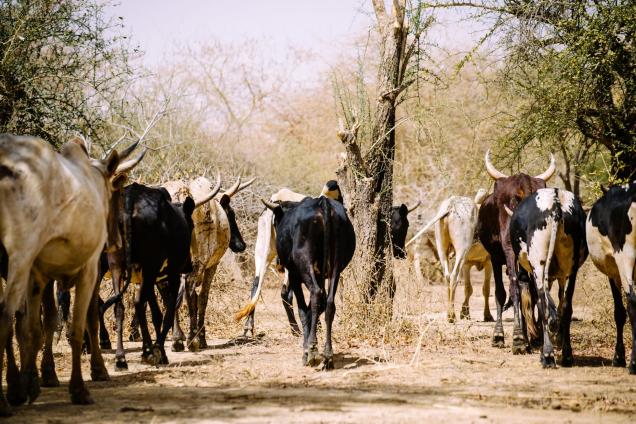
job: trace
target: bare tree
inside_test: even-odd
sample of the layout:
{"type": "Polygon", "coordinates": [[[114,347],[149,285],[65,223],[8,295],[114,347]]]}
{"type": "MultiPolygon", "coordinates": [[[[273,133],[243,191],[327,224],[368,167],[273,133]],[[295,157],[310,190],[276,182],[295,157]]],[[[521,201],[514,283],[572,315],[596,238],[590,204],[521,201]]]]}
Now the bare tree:
{"type": "Polygon", "coordinates": [[[378,97],[373,110],[364,119],[371,122],[360,122],[360,111],[344,108],[338,135],[345,148],[344,159],[337,173],[346,195],[350,214],[356,233],[357,245],[353,268],[359,272],[358,281],[366,291],[367,301],[371,300],[380,292],[385,293],[392,299],[395,288],[393,275],[390,233],[390,214],[393,197],[393,164],[395,155],[397,118],[396,109],[403,99],[405,91],[420,76],[420,38],[433,20],[423,18],[421,5],[407,4],[406,0],[392,0],[392,13],[388,13],[383,0],[372,0],[373,7],[377,21],[377,28],[380,41],[377,87],[378,97]],[[359,131],[361,124],[370,130],[359,131]]]}

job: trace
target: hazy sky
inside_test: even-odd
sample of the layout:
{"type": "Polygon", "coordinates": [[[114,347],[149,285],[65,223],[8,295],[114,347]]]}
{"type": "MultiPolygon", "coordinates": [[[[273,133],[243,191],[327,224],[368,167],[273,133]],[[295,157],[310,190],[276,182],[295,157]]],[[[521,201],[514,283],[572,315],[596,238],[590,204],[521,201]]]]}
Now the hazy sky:
{"type": "MultiPolygon", "coordinates": [[[[262,40],[264,48],[263,55],[278,60],[283,59],[290,48],[310,50],[316,55],[317,66],[327,66],[337,53],[352,42],[352,37],[362,34],[374,22],[369,0],[244,0],[240,1],[220,0],[125,0],[108,11],[114,16],[121,16],[133,39],[145,53],[144,63],[151,66],[165,59],[167,54],[179,45],[188,45],[214,40],[229,42],[241,42],[247,40],[262,40]]],[[[446,25],[437,25],[431,36],[437,43],[453,48],[468,49],[477,38],[475,25],[460,21],[458,12],[451,12],[439,17],[446,25]]]]}

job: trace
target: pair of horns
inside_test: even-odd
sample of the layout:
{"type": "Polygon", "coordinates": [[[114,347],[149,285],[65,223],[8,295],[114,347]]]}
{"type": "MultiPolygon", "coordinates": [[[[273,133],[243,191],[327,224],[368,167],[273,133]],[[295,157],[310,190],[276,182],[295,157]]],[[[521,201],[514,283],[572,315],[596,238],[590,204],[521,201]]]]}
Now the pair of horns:
{"type": "MultiPolygon", "coordinates": [[[[488,174],[494,179],[496,180],[504,178],[508,178],[509,176],[496,169],[492,163],[490,159],[490,149],[488,149],[485,155],[485,163],[488,174]]],[[[552,153],[550,155],[550,163],[547,169],[542,173],[534,177],[535,178],[540,179],[546,181],[551,178],[556,170],[556,162],[554,157],[552,153]]]]}
{"type": "Polygon", "coordinates": [[[195,204],[195,208],[196,208],[208,202],[209,201],[220,191],[221,187],[221,178],[220,173],[217,173],[216,184],[210,193],[202,199],[197,201],[195,204]]]}
{"type": "Polygon", "coordinates": [[[127,172],[133,169],[144,157],[147,151],[145,147],[137,157],[129,159],[128,158],[136,148],[139,144],[140,140],[138,140],[132,144],[128,147],[119,153],[119,158],[120,162],[115,172],[115,175],[122,174],[127,172]]]}
{"type": "Polygon", "coordinates": [[[229,189],[224,192],[224,195],[231,197],[253,184],[256,179],[256,177],[253,178],[241,184],[241,177],[240,174],[236,181],[229,189]]]}

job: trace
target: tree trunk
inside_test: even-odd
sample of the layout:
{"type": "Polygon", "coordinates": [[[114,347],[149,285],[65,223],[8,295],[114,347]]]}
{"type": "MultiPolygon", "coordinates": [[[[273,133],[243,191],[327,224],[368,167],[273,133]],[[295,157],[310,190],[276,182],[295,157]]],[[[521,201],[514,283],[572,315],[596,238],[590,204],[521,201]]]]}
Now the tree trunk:
{"type": "Polygon", "coordinates": [[[374,112],[373,126],[370,132],[370,139],[362,141],[365,146],[372,146],[362,156],[357,138],[359,124],[354,116],[346,129],[341,121],[339,136],[346,148],[343,162],[337,173],[345,194],[349,212],[356,234],[356,252],[352,265],[357,281],[365,289],[365,300],[369,302],[381,295],[387,295],[389,300],[393,298],[395,287],[393,272],[393,258],[390,233],[390,217],[393,198],[393,163],[395,155],[396,104],[398,96],[407,86],[403,80],[405,68],[412,50],[405,54],[408,26],[404,24],[404,2],[394,1],[392,17],[385,13],[383,0],[373,0],[375,10],[382,42],[380,65],[378,73],[378,90],[380,94],[374,112]]]}

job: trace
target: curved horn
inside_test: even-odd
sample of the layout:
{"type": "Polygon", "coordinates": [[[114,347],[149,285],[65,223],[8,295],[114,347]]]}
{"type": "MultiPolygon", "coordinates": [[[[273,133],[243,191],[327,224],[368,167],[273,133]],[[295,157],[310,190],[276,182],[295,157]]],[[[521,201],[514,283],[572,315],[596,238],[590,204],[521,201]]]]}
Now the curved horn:
{"type": "Polygon", "coordinates": [[[220,173],[221,172],[217,173],[217,182],[215,186],[209,194],[202,199],[198,200],[195,204],[195,209],[200,206],[207,203],[209,201],[220,191],[221,187],[221,178],[220,173]]]}
{"type": "Polygon", "coordinates": [[[225,191],[224,195],[227,195],[228,197],[232,197],[233,195],[237,193],[240,186],[241,180],[241,176],[239,175],[234,185],[233,185],[226,191],[225,191]]]}
{"type": "Polygon", "coordinates": [[[416,209],[417,208],[421,205],[421,200],[417,200],[419,201],[414,205],[410,207],[407,207],[409,213],[416,209]]]}
{"type": "Polygon", "coordinates": [[[131,170],[142,160],[145,155],[148,149],[144,149],[136,158],[128,160],[119,164],[114,174],[115,175],[122,174],[127,172],[131,170]]]}
{"type": "Polygon", "coordinates": [[[140,141],[141,140],[138,140],[132,144],[128,147],[119,153],[120,159],[122,159],[122,160],[128,157],[135,149],[138,145],[140,141]]]}
{"type": "Polygon", "coordinates": [[[508,177],[507,175],[497,170],[491,162],[490,159],[490,149],[488,149],[485,155],[485,163],[487,171],[492,178],[496,180],[499,179],[508,177]]]}
{"type": "Polygon", "coordinates": [[[542,173],[536,176],[535,177],[535,178],[544,180],[545,181],[549,180],[552,177],[556,170],[556,162],[553,154],[551,152],[550,157],[550,164],[548,168],[542,173]]]}
{"type": "Polygon", "coordinates": [[[237,190],[237,193],[243,190],[251,185],[255,182],[256,178],[257,177],[255,177],[242,184],[241,183],[237,190]]]}
{"type": "Polygon", "coordinates": [[[280,206],[280,205],[274,202],[268,201],[262,198],[260,198],[261,201],[268,209],[273,210],[278,207],[280,206]]]}

